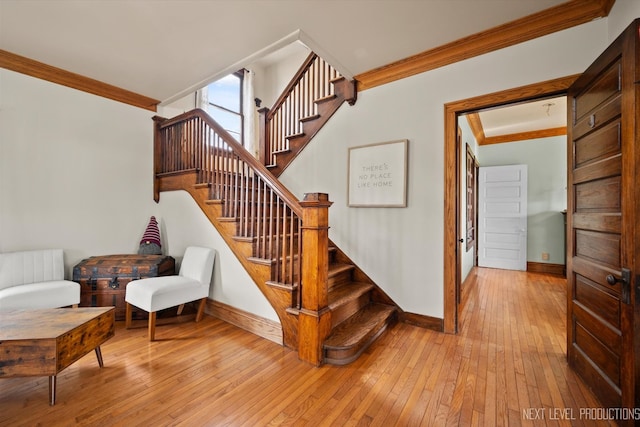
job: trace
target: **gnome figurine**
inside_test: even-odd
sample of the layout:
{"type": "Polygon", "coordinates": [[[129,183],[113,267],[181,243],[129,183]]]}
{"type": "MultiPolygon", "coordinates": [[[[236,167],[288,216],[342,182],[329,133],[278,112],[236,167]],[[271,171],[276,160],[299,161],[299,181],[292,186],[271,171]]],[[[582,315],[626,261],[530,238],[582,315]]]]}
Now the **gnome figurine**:
{"type": "Polygon", "coordinates": [[[157,222],[155,216],[151,216],[149,223],[142,238],[140,242],[138,254],[162,255],[160,236],[157,222]]]}

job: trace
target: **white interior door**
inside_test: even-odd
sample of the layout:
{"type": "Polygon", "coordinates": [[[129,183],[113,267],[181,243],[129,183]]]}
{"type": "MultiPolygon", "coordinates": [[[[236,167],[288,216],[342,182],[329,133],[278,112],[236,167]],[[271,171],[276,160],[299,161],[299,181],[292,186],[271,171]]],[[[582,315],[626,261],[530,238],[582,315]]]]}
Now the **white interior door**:
{"type": "Polygon", "coordinates": [[[527,165],[511,165],[507,166],[479,167],[479,191],[478,210],[479,219],[478,266],[485,267],[526,271],[527,225],[527,165]]]}

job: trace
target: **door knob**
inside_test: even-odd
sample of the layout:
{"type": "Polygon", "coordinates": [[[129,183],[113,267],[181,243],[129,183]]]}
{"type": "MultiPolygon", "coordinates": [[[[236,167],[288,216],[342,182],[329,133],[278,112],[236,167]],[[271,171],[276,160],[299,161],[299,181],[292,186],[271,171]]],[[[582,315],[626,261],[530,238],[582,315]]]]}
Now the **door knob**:
{"type": "Polygon", "coordinates": [[[608,284],[613,286],[614,285],[619,282],[623,282],[623,280],[618,278],[611,274],[610,274],[606,276],[606,280],[608,284]]]}
{"type": "Polygon", "coordinates": [[[612,274],[608,274],[605,279],[609,285],[621,284],[621,301],[625,304],[630,304],[631,298],[631,291],[630,286],[632,279],[632,274],[630,269],[626,268],[621,268],[621,277],[619,278],[612,274]]]}

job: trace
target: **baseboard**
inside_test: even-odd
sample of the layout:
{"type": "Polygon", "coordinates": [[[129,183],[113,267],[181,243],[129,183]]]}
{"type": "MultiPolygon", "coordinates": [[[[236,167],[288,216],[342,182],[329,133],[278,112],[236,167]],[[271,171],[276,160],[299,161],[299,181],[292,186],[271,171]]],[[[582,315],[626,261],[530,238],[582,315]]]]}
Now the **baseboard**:
{"type": "Polygon", "coordinates": [[[404,312],[400,314],[399,319],[401,322],[428,329],[440,332],[444,332],[444,323],[443,319],[432,317],[430,316],[404,312]]]}
{"type": "Polygon", "coordinates": [[[283,346],[283,333],[281,325],[275,321],[257,316],[253,314],[214,300],[208,299],[205,313],[234,325],[240,328],[283,346]]]}
{"type": "Polygon", "coordinates": [[[565,276],[565,265],[561,264],[542,263],[534,262],[527,262],[527,272],[540,273],[552,274],[554,275],[565,276]]]}
{"type": "Polygon", "coordinates": [[[460,287],[460,294],[458,311],[460,314],[466,306],[467,301],[472,289],[473,289],[477,286],[478,276],[478,266],[473,266],[464,280],[460,287]]]}

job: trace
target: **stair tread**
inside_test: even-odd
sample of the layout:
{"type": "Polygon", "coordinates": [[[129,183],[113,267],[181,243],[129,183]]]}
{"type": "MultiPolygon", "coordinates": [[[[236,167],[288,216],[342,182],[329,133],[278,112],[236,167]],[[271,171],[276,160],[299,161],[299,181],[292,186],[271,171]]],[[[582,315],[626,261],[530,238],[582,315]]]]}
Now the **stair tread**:
{"type": "MultiPolygon", "coordinates": [[[[291,150],[289,149],[282,149],[280,150],[274,150],[273,153],[275,155],[279,154],[283,154],[291,152],[291,150]]],[[[277,164],[273,165],[268,165],[271,166],[277,166],[277,164]]],[[[290,138],[293,136],[289,136],[286,138],[290,138]]]]}
{"type": "Polygon", "coordinates": [[[349,283],[338,286],[331,289],[328,294],[328,306],[332,309],[350,300],[358,297],[374,288],[373,284],[361,282],[351,282],[349,283]]]}
{"type": "Polygon", "coordinates": [[[343,322],[335,328],[327,339],[324,344],[324,349],[341,349],[353,347],[366,340],[376,331],[386,324],[390,316],[395,312],[396,308],[392,306],[383,304],[371,303],[343,322]]]}
{"type": "MultiPolygon", "coordinates": [[[[300,132],[291,134],[285,136],[285,139],[292,139],[299,138],[305,136],[305,133],[303,132],[300,132]]],[[[289,152],[292,150],[287,150],[285,151],[289,152]]]]}
{"type": "Polygon", "coordinates": [[[345,271],[351,270],[355,268],[352,264],[333,263],[329,265],[328,277],[332,277],[341,273],[345,271]]]}
{"type": "Polygon", "coordinates": [[[314,115],[307,116],[299,119],[301,123],[302,122],[306,122],[310,121],[315,120],[321,117],[319,114],[312,114],[314,115]]]}
{"type": "Polygon", "coordinates": [[[337,96],[336,94],[332,94],[314,100],[315,103],[317,104],[325,102],[330,101],[337,98],[337,96]]]}

